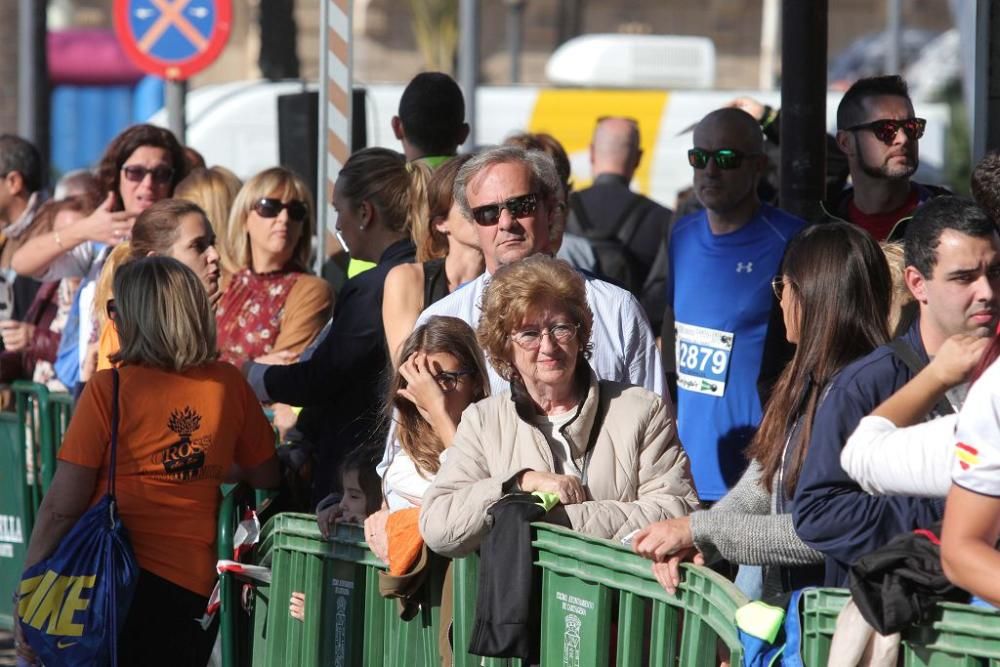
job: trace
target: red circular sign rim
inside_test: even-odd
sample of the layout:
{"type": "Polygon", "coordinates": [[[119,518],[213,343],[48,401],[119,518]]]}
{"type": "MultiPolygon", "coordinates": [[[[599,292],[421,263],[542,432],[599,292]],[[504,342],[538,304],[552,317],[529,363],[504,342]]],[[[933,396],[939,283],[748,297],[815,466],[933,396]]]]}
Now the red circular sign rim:
{"type": "Polygon", "coordinates": [[[174,62],[167,62],[140,51],[137,45],[137,41],[130,28],[127,15],[130,7],[130,0],[114,0],[113,15],[114,30],[125,53],[142,71],[170,80],[184,80],[208,67],[218,56],[226,44],[230,35],[232,13],[231,0],[213,0],[216,18],[213,31],[209,38],[209,44],[206,50],[186,60],[174,62]]]}

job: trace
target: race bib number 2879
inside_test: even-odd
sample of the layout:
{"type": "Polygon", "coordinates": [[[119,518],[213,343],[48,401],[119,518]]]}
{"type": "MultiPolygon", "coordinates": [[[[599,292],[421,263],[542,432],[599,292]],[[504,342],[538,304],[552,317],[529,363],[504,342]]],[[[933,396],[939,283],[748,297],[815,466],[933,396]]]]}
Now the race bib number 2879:
{"type": "Polygon", "coordinates": [[[720,397],[724,395],[734,337],[734,333],[676,322],[676,357],[679,388],[720,397]]]}

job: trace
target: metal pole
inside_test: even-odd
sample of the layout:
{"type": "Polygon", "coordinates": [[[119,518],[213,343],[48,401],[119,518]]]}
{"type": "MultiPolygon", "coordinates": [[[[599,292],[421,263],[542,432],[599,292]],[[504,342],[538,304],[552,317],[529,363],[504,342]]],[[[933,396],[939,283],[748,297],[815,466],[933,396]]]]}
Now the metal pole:
{"type": "Polygon", "coordinates": [[[997,119],[1000,112],[1000,69],[994,64],[1000,61],[1000,42],[993,39],[1000,27],[1000,12],[995,3],[988,0],[978,0],[974,5],[975,16],[971,19],[975,28],[974,69],[974,96],[972,108],[972,163],[976,163],[990,150],[1000,149],[1000,123],[997,119]]]}
{"type": "Polygon", "coordinates": [[[18,77],[17,81],[18,127],[18,132],[21,137],[33,142],[37,135],[35,96],[36,83],[33,64],[34,18],[35,14],[32,0],[19,0],[18,13],[18,77]]]}
{"type": "Polygon", "coordinates": [[[825,188],[826,75],[828,26],[828,0],[814,0],[808,3],[797,0],[783,0],[782,25],[782,67],[781,88],[782,110],[781,117],[780,202],[783,209],[808,220],[817,219],[825,188]]]}
{"type": "Polygon", "coordinates": [[[896,74],[900,72],[901,64],[902,33],[901,14],[901,0],[887,0],[886,4],[887,20],[887,37],[885,66],[886,74],[896,74]]]}
{"type": "Polygon", "coordinates": [[[165,92],[168,129],[172,132],[181,144],[186,143],[186,114],[185,110],[187,86],[187,80],[171,80],[167,82],[165,92]]]}
{"type": "Polygon", "coordinates": [[[523,39],[523,17],[525,4],[524,0],[507,0],[508,9],[506,25],[506,29],[510,62],[510,81],[515,84],[520,82],[521,74],[521,55],[523,39]]]}
{"type": "Polygon", "coordinates": [[[18,0],[18,60],[17,95],[17,130],[19,135],[44,150],[48,137],[48,127],[42,127],[42,118],[48,102],[44,99],[48,91],[45,61],[45,44],[44,7],[34,0],[18,0]]]}
{"type": "Polygon", "coordinates": [[[461,0],[459,11],[460,39],[459,46],[459,61],[458,65],[459,83],[464,93],[466,109],[466,117],[471,129],[468,137],[463,147],[468,150],[474,148],[477,144],[477,114],[476,93],[478,85],[479,71],[479,0],[461,0]]]}
{"type": "Polygon", "coordinates": [[[775,85],[775,67],[780,13],[779,0],[763,0],[762,11],[760,58],[758,86],[762,90],[772,90],[775,85]]]}

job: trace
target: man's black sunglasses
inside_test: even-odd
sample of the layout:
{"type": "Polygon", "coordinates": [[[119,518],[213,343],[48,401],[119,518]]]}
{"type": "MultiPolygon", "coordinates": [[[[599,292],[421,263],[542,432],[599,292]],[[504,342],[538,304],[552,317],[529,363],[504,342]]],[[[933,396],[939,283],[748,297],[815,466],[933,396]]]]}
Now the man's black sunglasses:
{"type": "Polygon", "coordinates": [[[881,119],[849,127],[846,131],[870,130],[879,141],[891,146],[899,130],[902,129],[908,138],[914,141],[919,139],[923,136],[926,125],[926,120],[921,118],[910,118],[901,120],[889,119],[881,119]]]}
{"type": "Polygon", "coordinates": [[[471,210],[474,221],[481,226],[491,226],[498,223],[503,209],[506,209],[513,218],[523,218],[531,215],[537,210],[537,196],[534,192],[523,195],[509,198],[503,202],[496,204],[489,204],[476,207],[471,210]]]}
{"type": "Polygon", "coordinates": [[[706,168],[710,159],[714,159],[718,168],[724,170],[730,170],[739,168],[742,165],[744,158],[759,155],[758,153],[747,153],[734,149],[720,149],[713,151],[696,147],[688,150],[688,159],[689,163],[693,168],[701,170],[706,168]]]}

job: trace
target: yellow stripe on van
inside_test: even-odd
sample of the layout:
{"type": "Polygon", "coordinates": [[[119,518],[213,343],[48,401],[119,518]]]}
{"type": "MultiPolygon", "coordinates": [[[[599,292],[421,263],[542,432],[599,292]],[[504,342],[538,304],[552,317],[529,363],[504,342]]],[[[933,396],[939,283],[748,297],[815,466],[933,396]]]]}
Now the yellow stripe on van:
{"type": "MultiPolygon", "coordinates": [[[[541,89],[538,94],[529,125],[529,132],[547,132],[560,141],[570,157],[571,164],[589,164],[589,147],[597,118],[610,115],[630,117],[638,120],[640,131],[640,146],[643,151],[643,158],[634,177],[641,192],[648,194],[650,190],[652,164],[661,121],[670,94],[663,91],[633,91],[566,89],[541,89]]],[[[592,179],[573,173],[573,188],[578,190],[588,186],[592,179]]]]}

